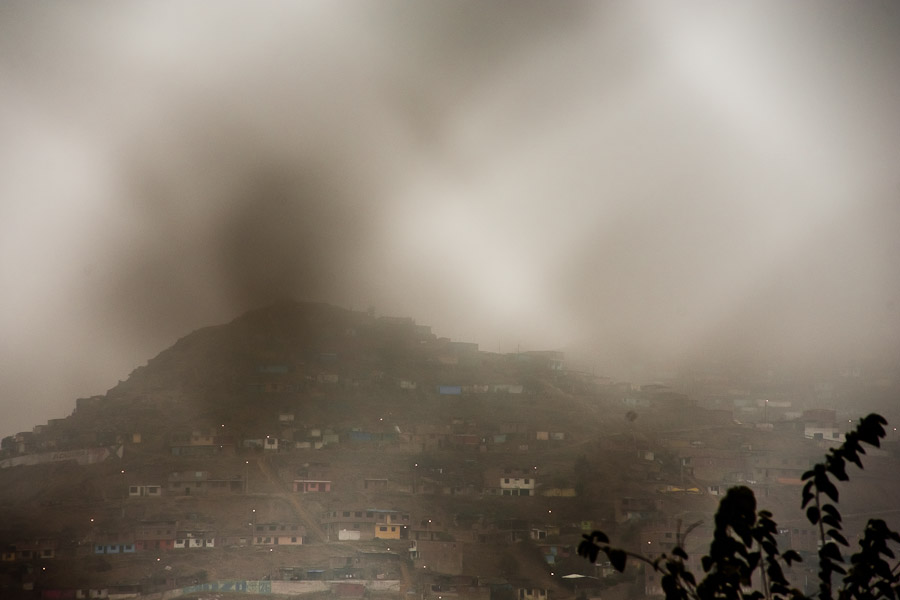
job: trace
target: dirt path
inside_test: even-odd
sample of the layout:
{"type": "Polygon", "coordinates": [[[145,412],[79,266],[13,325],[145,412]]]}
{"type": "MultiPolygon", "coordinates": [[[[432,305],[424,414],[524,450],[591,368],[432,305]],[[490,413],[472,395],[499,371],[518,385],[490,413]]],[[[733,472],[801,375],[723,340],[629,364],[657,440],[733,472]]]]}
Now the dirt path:
{"type": "Polygon", "coordinates": [[[281,490],[276,495],[286,500],[305,526],[308,534],[312,539],[312,541],[325,542],[326,536],[314,515],[309,512],[298,499],[296,494],[289,490],[285,484],[279,480],[266,459],[256,460],[256,463],[262,473],[266,478],[276,489],[281,490]]]}

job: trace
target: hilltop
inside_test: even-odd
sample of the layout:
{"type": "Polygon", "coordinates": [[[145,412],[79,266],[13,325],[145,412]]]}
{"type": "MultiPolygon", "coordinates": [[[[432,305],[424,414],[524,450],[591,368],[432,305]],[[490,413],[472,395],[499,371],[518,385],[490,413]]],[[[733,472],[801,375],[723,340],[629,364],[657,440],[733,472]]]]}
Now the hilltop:
{"type": "Polygon", "coordinates": [[[416,325],[412,319],[380,317],[323,304],[283,303],[250,312],[225,325],[205,328],[189,334],[136,370],[101,398],[81,400],[72,418],[86,426],[102,412],[103,425],[121,431],[176,427],[189,420],[193,427],[218,427],[224,423],[229,430],[265,431],[267,415],[259,411],[261,398],[270,411],[290,410],[302,423],[327,422],[336,426],[384,417],[386,408],[399,408],[391,423],[404,430],[433,416],[433,406],[423,409],[422,400],[437,395],[440,386],[478,387],[486,392],[512,385],[516,395],[560,394],[549,364],[554,353],[507,355],[479,352],[477,345],[435,337],[428,326],[416,325]]]}

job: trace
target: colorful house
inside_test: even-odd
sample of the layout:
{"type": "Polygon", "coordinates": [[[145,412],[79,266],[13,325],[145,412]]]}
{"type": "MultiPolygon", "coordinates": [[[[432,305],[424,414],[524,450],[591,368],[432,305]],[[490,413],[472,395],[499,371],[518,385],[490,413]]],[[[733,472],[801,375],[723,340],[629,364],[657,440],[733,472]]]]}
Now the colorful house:
{"type": "Polygon", "coordinates": [[[348,540],[367,540],[375,538],[384,539],[404,539],[408,538],[409,514],[395,510],[375,509],[338,510],[330,511],[323,516],[322,521],[323,528],[330,539],[343,541],[348,540]]]}
{"type": "Polygon", "coordinates": [[[293,481],[293,491],[299,493],[316,493],[331,492],[332,481],[326,480],[317,480],[299,479],[293,481]]]}
{"type": "Polygon", "coordinates": [[[173,520],[154,520],[150,521],[143,521],[137,524],[134,529],[134,538],[137,551],[162,551],[174,549],[176,533],[176,522],[173,520]]]}
{"type": "Polygon", "coordinates": [[[282,546],[287,545],[302,545],[306,531],[304,527],[297,523],[275,522],[268,523],[258,523],[254,527],[253,545],[273,546],[278,545],[282,546]]]}

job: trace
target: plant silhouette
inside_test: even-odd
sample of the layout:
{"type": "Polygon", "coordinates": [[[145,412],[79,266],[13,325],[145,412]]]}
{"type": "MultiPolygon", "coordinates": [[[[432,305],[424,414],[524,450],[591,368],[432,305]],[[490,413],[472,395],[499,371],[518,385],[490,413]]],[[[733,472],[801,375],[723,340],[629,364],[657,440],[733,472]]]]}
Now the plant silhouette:
{"type": "MultiPolygon", "coordinates": [[[[739,486],[730,489],[721,500],[715,516],[713,534],[708,553],[701,560],[703,575],[699,577],[686,568],[687,554],[684,549],[684,539],[693,527],[677,536],[676,545],[671,552],[652,560],[642,555],[611,546],[608,536],[600,530],[584,535],[577,553],[594,563],[602,552],[615,569],[622,573],[629,558],[641,561],[658,573],[667,600],[721,600],[802,599],[807,597],[787,580],[782,567],[802,560],[794,550],[780,551],[775,536],[778,529],[771,512],[758,510],[755,495],[749,487],[739,486]],[[759,573],[759,586],[753,586],[753,576],[759,573]]],[[[823,461],[804,474],[801,504],[810,523],[817,527],[819,536],[818,565],[818,592],[815,597],[821,600],[851,600],[897,599],[900,592],[900,564],[887,562],[896,558],[889,544],[900,543],[900,536],[881,519],[870,519],[863,531],[858,550],[846,561],[842,552],[850,546],[843,533],[841,515],[837,507],[840,493],[832,480],[848,481],[847,464],[852,463],[862,469],[863,443],[877,448],[885,435],[886,420],[878,414],[871,414],[861,420],[855,429],[846,435],[843,444],[827,453],[823,461]],[[834,586],[835,575],[840,576],[840,585],[834,586]]]]}

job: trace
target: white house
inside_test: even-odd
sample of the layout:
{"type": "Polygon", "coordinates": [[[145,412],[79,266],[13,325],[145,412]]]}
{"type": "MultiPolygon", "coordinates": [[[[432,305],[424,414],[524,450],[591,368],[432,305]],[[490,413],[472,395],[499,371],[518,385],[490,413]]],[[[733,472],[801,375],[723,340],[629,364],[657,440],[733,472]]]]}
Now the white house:
{"type": "Polygon", "coordinates": [[[508,496],[533,496],[535,493],[535,480],[533,474],[527,470],[519,469],[504,469],[499,480],[501,495],[508,496]]]}
{"type": "Polygon", "coordinates": [[[181,549],[215,548],[215,532],[200,530],[179,530],[174,541],[174,548],[181,549]]]}
{"type": "Polygon", "coordinates": [[[829,441],[839,443],[843,443],[844,439],[844,434],[840,432],[836,426],[819,426],[821,425],[806,423],[804,429],[804,437],[811,439],[820,439],[824,441],[829,441]]]}
{"type": "Polygon", "coordinates": [[[129,488],[129,496],[136,497],[160,497],[162,494],[162,486],[158,485],[131,485],[129,488]]]}

